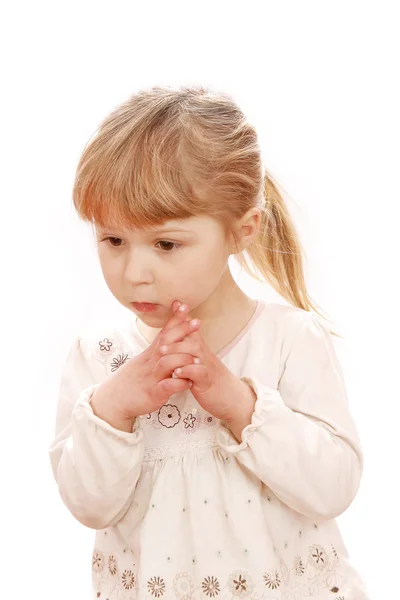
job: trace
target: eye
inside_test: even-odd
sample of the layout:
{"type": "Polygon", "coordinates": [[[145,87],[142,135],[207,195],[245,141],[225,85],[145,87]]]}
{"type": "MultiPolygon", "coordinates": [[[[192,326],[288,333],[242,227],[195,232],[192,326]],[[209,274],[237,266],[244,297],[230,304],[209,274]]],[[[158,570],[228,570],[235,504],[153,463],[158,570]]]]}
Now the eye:
{"type": "MultiPolygon", "coordinates": [[[[162,245],[161,250],[165,253],[170,253],[176,251],[183,245],[165,240],[161,240],[155,245],[159,244],[162,245]]],[[[117,242],[122,242],[121,238],[115,237],[111,237],[111,236],[104,239],[111,247],[116,248],[120,247],[122,243],[114,243],[117,242]]]]}
{"type": "Polygon", "coordinates": [[[119,245],[117,245],[117,246],[110,242],[113,240],[123,241],[119,238],[115,237],[109,237],[102,240],[107,242],[114,248],[119,247],[119,245]]]}
{"type": "Polygon", "coordinates": [[[169,253],[178,250],[181,246],[181,244],[176,243],[164,240],[157,242],[157,244],[166,244],[172,246],[172,248],[170,247],[169,249],[164,247],[165,248],[161,248],[163,251],[169,253]]]}

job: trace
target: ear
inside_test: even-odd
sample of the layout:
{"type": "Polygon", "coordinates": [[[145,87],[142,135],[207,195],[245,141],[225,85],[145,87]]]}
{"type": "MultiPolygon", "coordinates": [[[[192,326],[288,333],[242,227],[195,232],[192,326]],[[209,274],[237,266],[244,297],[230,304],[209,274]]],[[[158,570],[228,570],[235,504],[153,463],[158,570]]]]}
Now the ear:
{"type": "Polygon", "coordinates": [[[258,232],[261,224],[261,211],[257,208],[251,208],[237,221],[233,231],[234,239],[236,239],[236,244],[233,245],[235,254],[239,253],[248,247],[254,239],[258,232]]]}

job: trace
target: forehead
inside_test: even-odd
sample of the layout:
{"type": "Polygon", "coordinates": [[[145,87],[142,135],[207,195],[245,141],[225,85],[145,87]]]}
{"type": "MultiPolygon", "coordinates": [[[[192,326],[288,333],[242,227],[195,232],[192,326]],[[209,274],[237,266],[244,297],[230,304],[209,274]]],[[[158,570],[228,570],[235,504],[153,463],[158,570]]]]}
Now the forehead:
{"type": "Polygon", "coordinates": [[[95,225],[95,229],[100,232],[109,231],[125,233],[135,232],[133,231],[150,234],[168,232],[174,232],[193,233],[200,230],[204,227],[210,227],[210,218],[206,216],[193,216],[188,218],[177,220],[169,220],[150,228],[149,227],[143,228],[129,229],[123,226],[114,227],[110,226],[102,226],[96,223],[95,225]]]}

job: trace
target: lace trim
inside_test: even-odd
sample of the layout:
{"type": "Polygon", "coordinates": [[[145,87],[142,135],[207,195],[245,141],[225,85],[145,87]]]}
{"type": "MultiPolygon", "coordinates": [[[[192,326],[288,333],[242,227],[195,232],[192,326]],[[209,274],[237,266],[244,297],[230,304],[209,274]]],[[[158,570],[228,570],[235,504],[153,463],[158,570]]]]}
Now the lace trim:
{"type": "Polygon", "coordinates": [[[216,436],[211,437],[196,441],[183,441],[157,446],[148,446],[145,448],[143,461],[151,461],[164,458],[168,456],[173,457],[184,453],[200,451],[204,449],[210,448],[218,446],[216,436]]]}

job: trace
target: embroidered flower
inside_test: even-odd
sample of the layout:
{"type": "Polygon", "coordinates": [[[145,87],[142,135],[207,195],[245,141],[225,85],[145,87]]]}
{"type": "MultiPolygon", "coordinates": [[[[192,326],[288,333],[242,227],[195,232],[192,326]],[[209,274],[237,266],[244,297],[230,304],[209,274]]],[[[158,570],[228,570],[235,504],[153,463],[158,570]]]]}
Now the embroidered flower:
{"type": "Polygon", "coordinates": [[[271,589],[276,589],[280,586],[281,582],[279,574],[277,570],[273,571],[275,572],[270,573],[266,573],[263,575],[264,583],[265,586],[271,589]]]}
{"type": "Polygon", "coordinates": [[[206,427],[213,427],[217,422],[216,418],[210,414],[206,414],[203,418],[203,422],[206,427]]]}
{"type": "Polygon", "coordinates": [[[158,415],[158,420],[164,427],[171,428],[175,426],[180,422],[181,416],[179,411],[177,407],[173,405],[167,404],[160,408],[158,415]]]}
{"type": "Polygon", "coordinates": [[[103,553],[95,549],[94,550],[92,556],[92,567],[93,571],[99,573],[103,571],[105,565],[105,561],[103,553]]]}
{"type": "Polygon", "coordinates": [[[303,560],[300,556],[296,556],[294,560],[293,567],[294,570],[297,576],[302,576],[305,572],[305,567],[303,561],[303,560]]]}
{"type": "Polygon", "coordinates": [[[165,591],[166,587],[165,583],[163,579],[159,577],[152,577],[148,582],[147,584],[149,591],[154,597],[158,598],[162,597],[165,591]]]}
{"type": "Polygon", "coordinates": [[[211,576],[212,577],[205,577],[202,583],[203,592],[208,596],[213,598],[217,596],[220,592],[220,586],[219,582],[215,577],[211,576]]]}
{"type": "Polygon", "coordinates": [[[100,350],[104,351],[109,352],[111,347],[113,346],[113,342],[112,342],[107,338],[103,339],[105,340],[99,341],[100,350]]]}
{"type": "Polygon", "coordinates": [[[187,417],[184,419],[185,429],[192,428],[192,430],[196,421],[196,417],[193,416],[192,413],[189,413],[187,417]]]}
{"type": "Polygon", "coordinates": [[[317,568],[317,569],[322,570],[327,566],[328,561],[328,557],[325,550],[322,546],[318,545],[314,545],[310,547],[309,552],[308,558],[309,562],[317,568]]]}
{"type": "Polygon", "coordinates": [[[186,434],[191,434],[200,428],[202,423],[202,419],[200,414],[197,408],[193,408],[190,412],[186,412],[187,417],[183,420],[184,426],[183,428],[186,434]]]}
{"type": "Polygon", "coordinates": [[[173,582],[173,586],[176,596],[180,600],[191,600],[194,591],[194,587],[191,580],[190,576],[186,573],[179,573],[175,578],[173,582]]]}
{"type": "Polygon", "coordinates": [[[254,585],[251,578],[247,572],[241,570],[237,570],[230,575],[228,584],[230,590],[234,596],[240,598],[244,598],[250,594],[254,590],[254,585]]]}
{"type": "Polygon", "coordinates": [[[130,570],[124,570],[124,571],[122,575],[122,583],[125,589],[129,590],[133,588],[135,584],[135,577],[132,571],[130,570]]]}
{"type": "Polygon", "coordinates": [[[115,371],[120,367],[129,359],[128,354],[124,353],[118,355],[114,357],[110,363],[110,367],[112,373],[115,371]]]}
{"type": "Polygon", "coordinates": [[[116,575],[117,571],[118,571],[117,562],[116,557],[115,559],[114,555],[110,555],[108,559],[108,569],[111,575],[116,575]]]}

